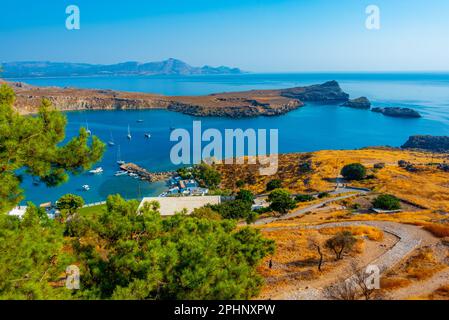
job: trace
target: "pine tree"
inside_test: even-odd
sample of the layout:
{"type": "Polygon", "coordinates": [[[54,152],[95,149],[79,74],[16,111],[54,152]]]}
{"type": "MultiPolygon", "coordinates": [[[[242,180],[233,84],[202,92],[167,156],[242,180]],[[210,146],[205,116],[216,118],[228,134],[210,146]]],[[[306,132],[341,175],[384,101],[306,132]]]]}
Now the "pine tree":
{"type": "Polygon", "coordinates": [[[90,168],[93,164],[101,159],[105,146],[96,136],[89,137],[85,129],[81,128],[78,136],[63,145],[67,120],[63,114],[53,108],[49,100],[43,99],[42,103],[36,116],[22,116],[13,107],[15,99],[15,94],[12,88],[4,84],[0,88],[0,212],[4,212],[10,209],[23,199],[23,193],[19,185],[25,175],[30,175],[36,180],[44,183],[48,186],[56,186],[68,180],[69,174],[78,174],[90,168]]]}

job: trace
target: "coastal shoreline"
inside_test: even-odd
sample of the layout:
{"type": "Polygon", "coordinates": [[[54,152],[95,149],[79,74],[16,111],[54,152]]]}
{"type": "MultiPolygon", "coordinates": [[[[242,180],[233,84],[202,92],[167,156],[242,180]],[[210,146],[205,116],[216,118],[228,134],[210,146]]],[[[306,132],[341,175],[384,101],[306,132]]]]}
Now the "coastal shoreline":
{"type": "Polygon", "coordinates": [[[15,108],[21,114],[35,114],[43,98],[48,99],[57,110],[64,111],[93,110],[128,110],[163,109],[201,117],[212,116],[236,118],[263,116],[272,116],[281,115],[304,106],[306,102],[336,104],[344,103],[349,100],[349,95],[343,91],[337,81],[328,81],[323,84],[272,90],[254,90],[239,92],[228,92],[199,96],[166,96],[157,94],[128,92],[98,89],[84,89],[53,87],[43,87],[33,86],[20,82],[7,82],[14,90],[16,94],[15,108]]]}

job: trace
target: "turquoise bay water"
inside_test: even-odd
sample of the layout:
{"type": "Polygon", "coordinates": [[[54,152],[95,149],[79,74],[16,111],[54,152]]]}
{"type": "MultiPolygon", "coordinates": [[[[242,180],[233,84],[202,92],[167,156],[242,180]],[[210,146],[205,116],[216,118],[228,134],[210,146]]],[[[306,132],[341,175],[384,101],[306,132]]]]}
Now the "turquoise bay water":
{"type": "Polygon", "coordinates": [[[254,74],[226,76],[104,77],[81,78],[19,79],[31,84],[66,86],[85,88],[96,88],[160,93],[170,95],[196,95],[216,92],[279,88],[318,83],[334,79],[339,81],[343,89],[353,97],[364,95],[371,99],[374,106],[398,106],[414,108],[423,114],[423,119],[407,119],[389,118],[377,113],[331,105],[315,105],[311,104],[282,116],[244,119],[210,118],[198,118],[164,110],[68,112],[67,138],[74,136],[81,126],[88,124],[90,130],[104,141],[109,141],[113,137],[116,146],[108,147],[102,161],[95,166],[102,166],[105,172],[100,175],[83,174],[71,178],[69,182],[57,188],[47,188],[41,185],[35,186],[28,177],[23,183],[27,200],[39,203],[56,200],[65,193],[74,193],[82,195],[88,203],[104,200],[110,193],[119,193],[127,199],[159,194],[164,188],[164,183],[147,183],[127,176],[115,177],[118,146],[120,146],[122,160],[135,163],[152,171],[170,170],[176,167],[170,163],[169,152],[174,143],[169,141],[170,127],[191,129],[193,120],[201,120],[203,129],[216,128],[223,132],[227,129],[279,129],[279,152],[297,152],[327,149],[352,149],[367,146],[382,145],[401,146],[411,134],[449,135],[449,74],[402,74],[254,74]],[[129,124],[133,138],[130,142],[126,137],[129,124]],[[81,190],[83,184],[90,184],[91,190],[86,192],[81,190]],[[151,139],[144,139],[145,132],[151,132],[151,139]]]}

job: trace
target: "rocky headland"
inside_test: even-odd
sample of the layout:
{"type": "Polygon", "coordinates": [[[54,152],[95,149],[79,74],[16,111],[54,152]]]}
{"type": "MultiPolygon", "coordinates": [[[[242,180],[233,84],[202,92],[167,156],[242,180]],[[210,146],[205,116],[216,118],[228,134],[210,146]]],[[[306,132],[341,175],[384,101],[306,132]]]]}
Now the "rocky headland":
{"type": "Polygon", "coordinates": [[[281,115],[303,106],[305,102],[324,103],[343,103],[349,100],[349,95],[342,91],[337,81],[330,81],[323,84],[275,90],[254,90],[242,92],[236,92],[220,93],[202,96],[166,96],[154,94],[103,90],[52,87],[40,87],[19,83],[7,83],[12,86],[16,93],[16,100],[15,107],[21,114],[31,114],[36,112],[43,98],[49,99],[57,109],[63,111],[90,110],[115,110],[138,109],[166,109],[196,116],[218,116],[238,118],[240,117],[269,116],[281,115]]]}
{"type": "Polygon", "coordinates": [[[433,151],[438,152],[449,152],[449,136],[442,136],[420,135],[410,136],[407,142],[401,147],[404,149],[420,149],[433,151]]]}

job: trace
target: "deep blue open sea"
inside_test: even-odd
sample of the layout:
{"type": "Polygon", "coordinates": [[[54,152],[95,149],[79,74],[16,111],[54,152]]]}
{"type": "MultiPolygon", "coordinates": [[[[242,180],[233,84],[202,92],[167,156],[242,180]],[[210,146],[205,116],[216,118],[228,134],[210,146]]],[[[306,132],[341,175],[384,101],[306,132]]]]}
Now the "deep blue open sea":
{"type": "Polygon", "coordinates": [[[411,134],[449,135],[449,73],[420,73],[370,74],[320,73],[315,74],[261,74],[194,76],[105,77],[17,79],[33,85],[107,89],[157,93],[169,95],[198,95],[229,91],[241,91],[253,89],[273,89],[320,83],[330,80],[337,80],[345,91],[353,97],[367,96],[375,106],[396,106],[417,109],[424,117],[420,119],[403,119],[386,117],[381,114],[333,105],[315,105],[311,104],[282,116],[244,119],[210,118],[198,118],[164,110],[68,112],[67,138],[71,137],[78,133],[80,127],[88,125],[93,134],[108,142],[113,137],[116,146],[108,147],[102,161],[95,166],[103,166],[104,174],[97,175],[82,174],[71,178],[68,183],[56,188],[33,185],[31,179],[25,179],[22,185],[26,193],[26,200],[38,203],[57,200],[61,195],[68,193],[81,194],[88,203],[104,200],[109,194],[118,193],[129,199],[158,194],[164,190],[164,183],[148,183],[127,176],[115,177],[118,144],[120,147],[122,160],[133,162],[152,171],[168,170],[174,168],[170,161],[169,152],[174,143],[169,141],[170,127],[191,129],[193,120],[201,120],[203,128],[231,129],[238,128],[246,129],[250,128],[279,129],[279,152],[297,152],[327,149],[349,149],[380,145],[401,146],[411,134]],[[91,190],[86,192],[81,190],[83,184],[91,185],[91,190]],[[126,138],[128,125],[133,137],[131,141],[126,138]],[[151,139],[144,139],[145,132],[151,133],[151,139]]]}

